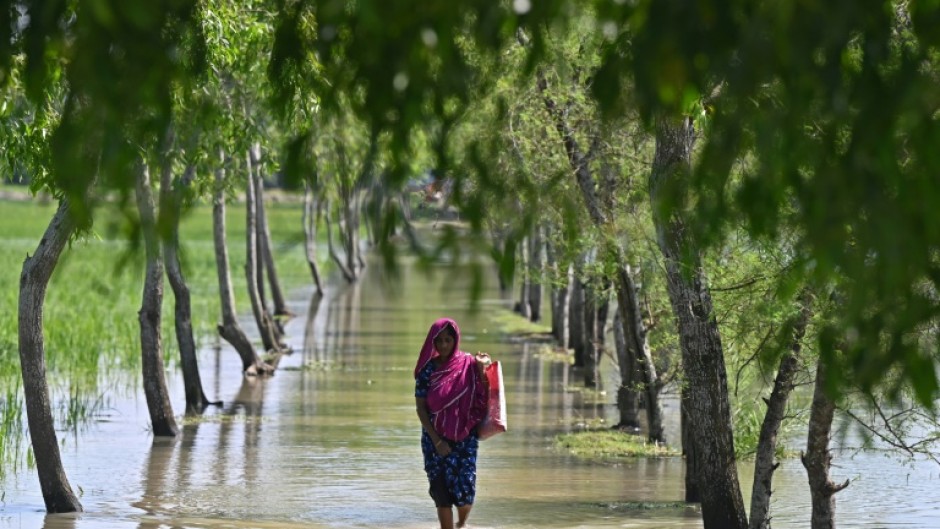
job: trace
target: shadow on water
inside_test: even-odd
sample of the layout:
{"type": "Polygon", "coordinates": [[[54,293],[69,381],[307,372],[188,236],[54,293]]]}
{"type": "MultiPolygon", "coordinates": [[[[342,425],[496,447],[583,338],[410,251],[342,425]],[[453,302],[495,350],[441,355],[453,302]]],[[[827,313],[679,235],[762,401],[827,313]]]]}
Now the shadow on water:
{"type": "MultiPolygon", "coordinates": [[[[414,359],[430,323],[442,315],[456,318],[464,331],[462,349],[487,351],[502,362],[506,381],[510,431],[481,444],[477,500],[471,520],[473,527],[523,528],[702,527],[697,508],[674,503],[682,498],[683,466],[680,459],[649,459],[597,462],[579,460],[553,448],[552,435],[616,418],[612,394],[598,399],[574,390],[584,376],[566,364],[539,353],[539,344],[508,343],[494,329],[490,313],[506,306],[495,285],[486,284],[478,313],[469,310],[469,273],[439,273],[430,280],[405,263],[394,291],[381,287],[379,267],[372,267],[359,286],[331,284],[322,299],[312,295],[312,288],[294,294],[289,307],[298,316],[284,326],[293,354],[280,357],[278,372],[271,378],[244,378],[235,352],[223,344],[203,349],[200,360],[205,387],[225,405],[183,420],[183,433],[177,440],[154,439],[148,431],[146,406],[142,394],[115,403],[110,419],[86,430],[62,455],[73,486],[80,487],[85,514],[44,516],[36,479],[32,474],[3,482],[6,503],[0,504],[0,528],[41,527],[46,529],[293,528],[433,528],[437,526],[423,471],[413,393],[414,359]]],[[[786,460],[776,478],[774,527],[807,527],[805,475],[798,470],[799,462],[786,460]]],[[[872,510],[848,496],[840,497],[840,518],[853,527],[881,527],[899,519],[911,527],[934,527],[928,520],[929,500],[900,518],[872,510]]],[[[175,371],[169,379],[175,409],[182,410],[182,378],[175,371]]],[[[916,473],[922,491],[937,483],[916,473]]],[[[245,318],[242,325],[250,331],[254,324],[245,318]]]]}

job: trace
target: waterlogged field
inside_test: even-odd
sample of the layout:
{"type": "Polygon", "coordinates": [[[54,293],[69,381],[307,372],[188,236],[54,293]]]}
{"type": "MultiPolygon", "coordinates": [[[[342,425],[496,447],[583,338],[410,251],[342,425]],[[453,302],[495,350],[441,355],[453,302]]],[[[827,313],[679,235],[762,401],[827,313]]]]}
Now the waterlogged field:
{"type": "MultiPolygon", "coordinates": [[[[53,408],[59,430],[75,431],[108,405],[108,399],[140,387],[140,353],[137,314],[140,304],[144,263],[143,254],[132,247],[115,212],[102,209],[92,232],[67,248],[49,285],[45,307],[46,360],[53,408]]],[[[0,201],[0,476],[33,464],[26,429],[17,343],[17,304],[20,272],[24,258],[34,251],[57,207],[46,201],[0,201]]],[[[198,343],[212,338],[220,312],[212,230],[212,205],[202,205],[189,212],[181,224],[181,259],[192,297],[192,317],[198,343]]],[[[267,208],[279,277],[285,290],[311,281],[304,255],[300,204],[269,204],[267,208]]],[[[228,249],[236,302],[239,312],[250,311],[245,285],[245,207],[230,204],[227,213],[228,249]]],[[[169,368],[179,360],[173,327],[173,298],[169,283],[165,283],[163,329],[165,359],[169,368]]]]}

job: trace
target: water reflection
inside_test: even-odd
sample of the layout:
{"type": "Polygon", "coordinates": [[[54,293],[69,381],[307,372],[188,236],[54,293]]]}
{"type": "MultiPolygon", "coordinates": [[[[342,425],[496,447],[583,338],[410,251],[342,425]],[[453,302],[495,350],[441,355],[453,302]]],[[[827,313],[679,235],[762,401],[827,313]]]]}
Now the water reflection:
{"type": "MultiPolygon", "coordinates": [[[[429,322],[446,315],[456,318],[464,330],[463,349],[487,351],[502,362],[507,391],[510,431],[481,444],[478,497],[472,521],[479,527],[519,528],[701,527],[700,514],[695,507],[644,510],[623,507],[628,502],[672,502],[682,499],[683,463],[677,459],[621,461],[613,464],[581,461],[551,448],[551,435],[591,422],[615,421],[614,394],[597,396],[575,390],[584,374],[542,352],[543,343],[506,343],[492,331],[488,313],[504,306],[495,284],[484,289],[480,312],[471,312],[465,296],[470,275],[450,272],[429,280],[405,265],[395,294],[379,282],[380,267],[373,266],[360,286],[330,284],[323,298],[312,297],[312,288],[295,294],[288,307],[299,316],[284,326],[294,354],[281,357],[279,371],[271,378],[243,378],[237,355],[224,343],[202,350],[203,379],[225,403],[183,423],[183,435],[177,440],[153,439],[146,427],[146,407],[141,394],[117,401],[111,418],[81,434],[82,442],[63,453],[71,481],[83,489],[84,514],[70,517],[43,515],[35,476],[3,483],[7,503],[0,506],[0,528],[196,528],[299,527],[333,529],[375,527],[431,529],[436,526],[433,506],[427,495],[419,444],[419,426],[414,410],[412,368],[429,322]]],[[[838,498],[840,523],[860,527],[882,527],[892,522],[923,528],[935,526],[937,471],[918,466],[899,471],[897,463],[869,459],[841,460],[837,453],[838,472],[864,475],[838,498]],[[877,480],[881,493],[870,493],[877,480]]],[[[785,460],[775,479],[774,527],[805,527],[808,504],[805,476],[797,461],[785,460]]],[[[174,372],[168,383],[182,410],[182,379],[174,372]]],[[[616,387],[609,372],[602,371],[601,387],[616,387]]],[[[253,326],[248,318],[242,322],[247,332],[253,326]]],[[[745,490],[750,477],[742,475],[745,490]]]]}

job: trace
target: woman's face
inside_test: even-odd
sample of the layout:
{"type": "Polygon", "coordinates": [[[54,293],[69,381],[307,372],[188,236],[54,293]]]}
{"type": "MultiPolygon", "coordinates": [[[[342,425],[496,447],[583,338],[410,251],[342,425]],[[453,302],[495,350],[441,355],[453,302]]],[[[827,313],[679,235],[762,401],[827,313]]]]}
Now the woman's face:
{"type": "Polygon", "coordinates": [[[453,353],[455,346],[455,338],[448,332],[441,332],[435,337],[434,342],[435,348],[442,357],[448,357],[453,353]]]}

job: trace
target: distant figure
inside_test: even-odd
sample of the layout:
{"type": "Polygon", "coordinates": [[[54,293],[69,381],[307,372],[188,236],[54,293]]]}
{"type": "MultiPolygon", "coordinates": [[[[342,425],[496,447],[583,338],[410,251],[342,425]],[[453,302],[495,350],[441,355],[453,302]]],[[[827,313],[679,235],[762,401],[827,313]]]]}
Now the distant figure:
{"type": "Polygon", "coordinates": [[[485,416],[488,392],[488,383],[483,371],[490,358],[483,352],[474,356],[459,350],[459,329],[453,319],[438,319],[430,328],[414,371],[416,383],[415,392],[417,413],[423,428],[421,441],[425,470],[430,484],[429,493],[436,506],[441,529],[463,528],[473,505],[476,489],[476,463],[478,444],[477,427],[485,416]],[[455,526],[452,508],[456,506],[458,518],[455,526]]]}

